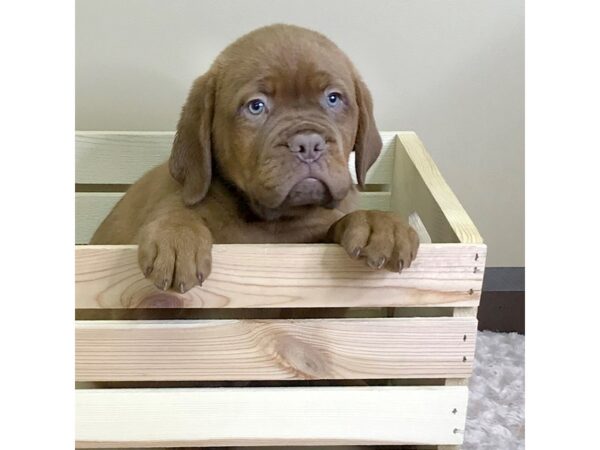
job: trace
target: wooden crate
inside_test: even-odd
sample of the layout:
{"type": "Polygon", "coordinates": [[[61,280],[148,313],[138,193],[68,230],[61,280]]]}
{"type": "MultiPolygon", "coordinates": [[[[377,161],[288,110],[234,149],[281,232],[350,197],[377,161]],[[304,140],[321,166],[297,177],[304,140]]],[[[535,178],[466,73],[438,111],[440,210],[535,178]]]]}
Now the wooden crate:
{"type": "Polygon", "coordinates": [[[76,241],[76,403],[76,444],[78,448],[216,446],[328,445],[435,445],[441,448],[458,448],[463,438],[468,393],[467,382],[472,370],[477,325],[476,314],[481,292],[486,253],[482,238],[416,135],[411,132],[382,132],[383,153],[367,175],[367,189],[361,193],[361,207],[395,211],[408,217],[422,239],[417,260],[400,274],[374,271],[348,257],[338,245],[214,245],[212,274],[204,284],[184,294],[160,291],[144,278],[137,265],[136,246],[83,246],[126,188],[148,169],[168,159],[173,132],[78,132],[76,139],[76,241]],[[286,319],[291,311],[302,318],[286,319]]]}

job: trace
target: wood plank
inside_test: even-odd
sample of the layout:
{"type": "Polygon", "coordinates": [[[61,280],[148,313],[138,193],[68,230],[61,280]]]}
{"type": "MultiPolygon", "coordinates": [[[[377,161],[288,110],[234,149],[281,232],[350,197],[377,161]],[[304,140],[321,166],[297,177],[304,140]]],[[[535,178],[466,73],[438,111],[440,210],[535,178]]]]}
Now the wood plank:
{"type": "Polygon", "coordinates": [[[209,380],[282,380],[315,379],[454,378],[469,376],[472,369],[477,323],[476,318],[437,318],[259,320],[99,321],[76,321],[76,381],[186,381],[209,380]]]}
{"type": "Polygon", "coordinates": [[[76,183],[103,184],[131,184],[141,177],[145,172],[167,160],[169,156],[174,136],[173,131],[163,132],[91,131],[77,131],[75,135],[76,159],[76,183]]]}
{"type": "Polygon", "coordinates": [[[359,201],[358,205],[359,209],[379,210],[384,211],[390,211],[391,192],[359,192],[359,201]]]}
{"type": "MultiPolygon", "coordinates": [[[[371,167],[367,173],[365,183],[370,184],[390,184],[393,177],[395,150],[396,145],[395,140],[396,132],[380,132],[383,143],[380,156],[371,167]]],[[[349,168],[352,179],[356,185],[357,182],[355,167],[355,153],[351,152],[349,160],[349,168]]]]}
{"type": "MultiPolygon", "coordinates": [[[[104,219],[124,194],[117,192],[80,192],[75,194],[76,230],[76,244],[87,244],[97,228],[104,219]]],[[[390,209],[390,200],[391,196],[390,192],[361,192],[359,195],[359,207],[362,209],[373,209],[386,211],[390,209]]]]}
{"type": "MultiPolygon", "coordinates": [[[[123,132],[93,131],[77,131],[76,136],[76,183],[87,184],[131,184],[141,177],[145,172],[167,160],[171,150],[174,132],[123,132]]],[[[381,132],[383,144],[382,152],[378,160],[369,171],[366,178],[366,183],[377,184],[389,184],[392,176],[396,132],[381,132]]],[[[349,163],[349,167],[355,184],[354,154],[352,154],[349,163]]]]}
{"type": "Polygon", "coordinates": [[[363,262],[350,259],[340,246],[332,244],[320,244],[234,245],[214,245],[212,273],[202,287],[197,287],[184,294],[160,291],[144,278],[138,266],[136,246],[76,246],[76,308],[277,308],[300,307],[477,306],[480,297],[485,259],[485,246],[462,244],[421,244],[416,261],[400,274],[369,269],[363,262]]]}
{"type": "Polygon", "coordinates": [[[77,448],[186,447],[190,446],[271,445],[392,445],[413,444],[434,445],[462,443],[462,434],[455,430],[463,430],[466,417],[467,387],[321,387],[299,388],[216,388],[162,389],[88,389],[76,391],[76,444],[77,448]]]}
{"type": "Polygon", "coordinates": [[[408,220],[410,225],[417,233],[419,237],[420,244],[432,243],[431,238],[426,228],[417,212],[414,212],[409,215],[408,220]]]}
{"type": "Polygon", "coordinates": [[[419,214],[434,242],[483,243],[482,238],[474,224],[442,176],[434,162],[415,133],[411,132],[398,132],[396,154],[394,165],[394,176],[392,184],[392,209],[407,216],[415,211],[419,214]]]}
{"type": "MultiPolygon", "coordinates": [[[[477,307],[456,307],[452,309],[452,315],[454,318],[469,319],[475,320],[477,324],[477,307]]],[[[468,386],[471,373],[469,373],[464,377],[450,377],[445,380],[444,384],[447,386],[468,386]]],[[[472,365],[475,354],[471,355],[464,355],[464,363],[472,365]]],[[[477,335],[473,336],[465,335],[465,342],[470,339],[475,339],[477,335]]]]}
{"type": "Polygon", "coordinates": [[[75,193],[75,200],[76,234],[76,244],[87,244],[100,224],[124,194],[116,192],[90,193],[75,193]]]}

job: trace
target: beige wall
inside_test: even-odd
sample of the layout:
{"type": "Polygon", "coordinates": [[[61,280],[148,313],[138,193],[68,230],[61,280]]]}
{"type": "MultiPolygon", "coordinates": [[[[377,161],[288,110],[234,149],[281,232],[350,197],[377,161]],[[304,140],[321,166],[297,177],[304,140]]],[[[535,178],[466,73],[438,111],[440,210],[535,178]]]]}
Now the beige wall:
{"type": "Polygon", "coordinates": [[[489,266],[524,266],[524,8],[522,0],[374,0],[330,0],[326,1],[242,0],[78,0],[76,4],[76,127],[81,130],[173,130],[182,104],[192,80],[206,69],[221,49],[238,36],[257,27],[276,22],[294,23],[321,31],[334,40],[352,58],[370,87],[374,98],[377,123],[380,130],[414,130],[419,134],[451,186],[479,228],[489,246],[489,266]]]}

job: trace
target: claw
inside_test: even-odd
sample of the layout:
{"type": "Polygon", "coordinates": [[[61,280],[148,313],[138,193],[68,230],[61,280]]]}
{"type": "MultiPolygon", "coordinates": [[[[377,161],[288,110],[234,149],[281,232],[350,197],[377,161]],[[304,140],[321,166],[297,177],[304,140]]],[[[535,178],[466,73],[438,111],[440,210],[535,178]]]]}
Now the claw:
{"type": "Polygon", "coordinates": [[[183,282],[179,284],[179,289],[181,294],[185,293],[185,286],[183,282]]]}
{"type": "Polygon", "coordinates": [[[169,285],[169,284],[168,280],[164,280],[163,284],[163,288],[162,288],[165,292],[168,289],[169,285]]]}
{"type": "Polygon", "coordinates": [[[367,263],[371,268],[376,269],[381,269],[385,263],[386,262],[386,258],[385,257],[381,257],[378,261],[368,260],[367,263]]]}
{"type": "Polygon", "coordinates": [[[398,272],[401,273],[404,267],[404,262],[401,258],[399,261],[399,263],[398,272]]]}

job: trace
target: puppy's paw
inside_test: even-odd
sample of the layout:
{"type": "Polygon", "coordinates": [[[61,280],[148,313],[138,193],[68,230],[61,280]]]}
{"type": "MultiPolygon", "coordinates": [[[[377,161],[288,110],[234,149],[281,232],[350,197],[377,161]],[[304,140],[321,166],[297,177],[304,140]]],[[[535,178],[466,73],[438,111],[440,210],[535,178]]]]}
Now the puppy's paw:
{"type": "Polygon", "coordinates": [[[403,268],[409,267],[417,254],[419,243],[418,234],[402,218],[392,213],[372,210],[360,210],[348,214],[334,224],[330,230],[330,239],[334,242],[342,245],[351,257],[363,259],[367,265],[374,269],[385,269],[395,272],[401,272],[403,268]]]}
{"type": "Polygon", "coordinates": [[[204,228],[200,230],[185,227],[163,228],[151,225],[143,229],[140,236],[138,248],[138,259],[139,265],[146,278],[150,279],[159,289],[164,290],[172,289],[180,293],[184,293],[203,282],[210,275],[212,258],[211,256],[212,240],[209,230],[204,228]]]}

